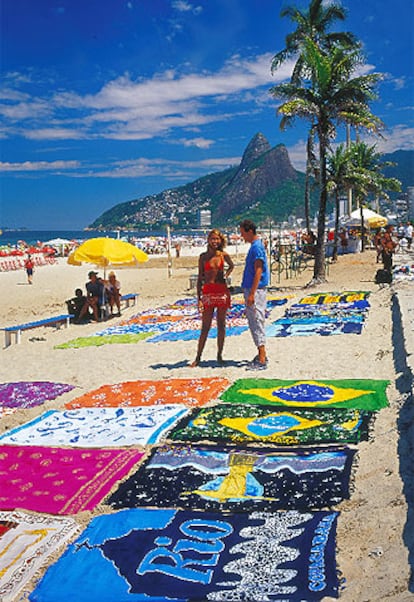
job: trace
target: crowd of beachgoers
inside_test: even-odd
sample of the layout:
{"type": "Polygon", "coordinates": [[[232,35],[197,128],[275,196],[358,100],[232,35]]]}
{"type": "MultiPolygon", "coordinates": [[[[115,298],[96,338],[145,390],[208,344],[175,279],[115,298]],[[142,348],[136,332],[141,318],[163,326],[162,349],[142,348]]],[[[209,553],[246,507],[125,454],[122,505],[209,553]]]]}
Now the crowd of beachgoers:
{"type": "MultiPolygon", "coordinates": [[[[57,239],[46,242],[38,241],[34,244],[30,244],[21,239],[15,244],[0,244],[0,271],[18,270],[23,268],[26,259],[29,254],[35,265],[40,266],[55,262],[57,257],[66,257],[85,240],[81,239],[72,240],[57,239]]],[[[165,256],[169,254],[174,257],[198,255],[206,244],[207,233],[192,235],[152,236],[139,237],[126,234],[120,238],[131,243],[141,249],[150,256],[165,256]]],[[[279,229],[267,230],[263,229],[261,233],[266,247],[269,251],[269,241],[271,241],[271,250],[276,251],[282,246],[289,246],[298,250],[309,252],[316,241],[316,235],[303,229],[279,229]]],[[[355,252],[359,251],[360,238],[357,230],[340,228],[338,241],[339,253],[344,252],[355,252]]],[[[243,247],[243,241],[237,233],[227,234],[227,244],[231,247],[243,247]]],[[[328,229],[326,243],[329,256],[329,249],[333,244],[333,229],[328,229]]],[[[109,234],[102,233],[103,238],[109,234]]]]}

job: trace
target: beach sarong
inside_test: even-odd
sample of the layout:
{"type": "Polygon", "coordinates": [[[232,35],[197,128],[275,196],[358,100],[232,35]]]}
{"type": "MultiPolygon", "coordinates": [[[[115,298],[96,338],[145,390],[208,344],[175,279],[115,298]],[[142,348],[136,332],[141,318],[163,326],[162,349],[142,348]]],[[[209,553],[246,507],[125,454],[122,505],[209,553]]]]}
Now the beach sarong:
{"type": "Polygon", "coordinates": [[[337,597],[339,584],[335,565],[336,512],[299,513],[294,511],[273,513],[258,512],[230,514],[153,509],[133,509],[95,518],[88,527],[48,571],[30,597],[30,602],[56,602],[64,591],[67,600],[79,602],[133,602],[190,601],[257,600],[258,591],[269,601],[314,602],[328,596],[337,597]]]}
{"type": "Polygon", "coordinates": [[[134,465],[138,464],[144,454],[134,449],[67,449],[30,446],[0,446],[0,509],[21,508],[38,512],[46,512],[52,514],[75,514],[82,511],[94,509],[117,481],[125,477],[134,465]]]}
{"type": "Polygon", "coordinates": [[[347,303],[351,303],[355,301],[367,300],[370,294],[370,291],[345,291],[341,292],[313,293],[307,295],[298,302],[301,304],[317,304],[321,305],[326,304],[347,303]]]}
{"type": "Polygon", "coordinates": [[[21,381],[17,382],[0,383],[0,416],[8,414],[17,409],[25,409],[37,406],[42,404],[48,400],[52,400],[65,393],[72,390],[75,386],[68,384],[56,383],[45,381],[21,381]]]}
{"type": "Polygon", "coordinates": [[[226,390],[220,396],[223,401],[233,403],[249,403],[293,407],[329,407],[356,408],[371,411],[377,411],[387,406],[388,402],[386,394],[386,389],[389,384],[387,380],[352,379],[336,380],[287,380],[265,379],[238,379],[226,390]]]}
{"type": "MultiPolygon", "coordinates": [[[[148,338],[146,342],[153,343],[171,341],[196,341],[200,335],[200,329],[196,330],[191,330],[179,332],[165,332],[148,338]]],[[[226,326],[226,336],[237,336],[247,331],[248,327],[246,323],[246,326],[226,326]]],[[[211,327],[208,334],[208,338],[213,339],[217,338],[217,327],[211,327]]]]}
{"type": "Polygon", "coordinates": [[[307,304],[299,303],[291,305],[289,309],[286,309],[285,316],[290,318],[295,317],[305,317],[327,315],[335,316],[350,315],[363,315],[367,313],[370,307],[370,303],[366,300],[357,300],[359,301],[347,302],[339,302],[323,304],[307,304]]]}
{"type": "Polygon", "coordinates": [[[85,394],[65,404],[66,409],[74,409],[85,407],[126,407],[182,403],[189,407],[202,406],[209,402],[217,400],[220,395],[230,384],[229,379],[214,377],[212,378],[192,378],[164,379],[159,381],[145,380],[129,381],[110,385],[106,385],[85,394]]]}
{"type": "Polygon", "coordinates": [[[283,318],[266,327],[266,337],[304,336],[317,335],[324,336],[344,334],[361,334],[364,322],[357,317],[353,318],[346,318],[326,317],[318,319],[309,319],[283,318]]]}
{"type": "Polygon", "coordinates": [[[181,417],[189,411],[181,404],[138,407],[116,408],[82,408],[77,410],[59,411],[50,411],[31,421],[1,435],[0,440],[1,444],[84,447],[114,447],[134,445],[143,445],[156,443],[165,432],[181,417]]]}
{"type": "Polygon", "coordinates": [[[371,413],[359,410],[326,408],[311,409],[296,408],[292,409],[270,406],[247,404],[219,404],[215,406],[195,410],[172,429],[168,437],[173,441],[190,442],[214,441],[240,443],[251,442],[282,445],[296,445],[326,443],[357,443],[362,439],[366,439],[371,413]]]}
{"type": "Polygon", "coordinates": [[[1,560],[0,581],[0,598],[2,602],[17,602],[18,594],[24,587],[46,563],[50,555],[55,553],[59,548],[73,537],[81,529],[72,518],[37,516],[18,511],[0,512],[0,556],[1,560]]]}
{"type": "Polygon", "coordinates": [[[330,448],[305,450],[293,448],[288,450],[215,446],[184,446],[177,444],[155,449],[151,457],[110,496],[107,503],[116,508],[148,506],[195,509],[215,511],[238,511],[247,512],[257,510],[272,511],[282,509],[308,510],[329,507],[349,497],[349,484],[352,459],[355,452],[347,448],[330,448]]]}
{"type": "Polygon", "coordinates": [[[230,292],[226,284],[216,283],[207,283],[202,286],[202,297],[201,297],[204,308],[224,308],[228,309],[231,305],[230,296],[230,292]]]}
{"type": "Polygon", "coordinates": [[[99,336],[95,335],[87,337],[79,337],[58,345],[53,348],[57,349],[80,348],[95,346],[102,346],[106,344],[123,344],[136,343],[145,339],[153,335],[153,332],[140,333],[130,333],[106,335],[99,336]]]}

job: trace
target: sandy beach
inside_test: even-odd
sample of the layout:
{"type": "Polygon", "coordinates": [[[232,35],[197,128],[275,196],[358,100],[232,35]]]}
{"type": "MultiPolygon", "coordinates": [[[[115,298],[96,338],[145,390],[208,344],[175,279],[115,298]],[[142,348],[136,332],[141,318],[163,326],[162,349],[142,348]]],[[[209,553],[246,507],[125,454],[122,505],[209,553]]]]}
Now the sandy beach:
{"type": "MultiPolygon", "coordinates": [[[[286,379],[387,379],[391,382],[387,392],[390,405],[378,413],[368,442],[359,443],[351,498],[338,506],[337,564],[344,582],[340,598],[344,602],[407,602],[414,599],[414,590],[409,591],[410,568],[409,551],[414,555],[414,534],[412,512],[405,499],[413,493],[413,469],[407,465],[407,454],[413,451],[411,416],[412,411],[407,405],[411,383],[407,377],[405,351],[401,341],[402,332],[396,323],[395,292],[413,290],[413,283],[380,287],[373,282],[376,270],[375,251],[342,256],[330,266],[327,283],[310,290],[325,292],[352,290],[371,291],[369,315],[361,335],[321,336],[274,338],[268,340],[269,369],[261,377],[286,379]]],[[[249,333],[226,338],[224,354],[227,363],[222,367],[216,364],[216,342],[209,338],[200,367],[190,369],[189,362],[195,357],[196,341],[186,341],[108,345],[75,349],[54,349],[58,344],[96,332],[101,325],[90,323],[57,329],[44,327],[22,332],[22,344],[4,348],[3,332],[0,347],[0,373],[2,382],[45,380],[76,385],[72,391],[37,408],[21,410],[0,419],[0,433],[23,423],[48,409],[62,409],[65,402],[103,385],[131,380],[222,376],[232,381],[247,376],[241,361],[254,357],[255,349],[249,333]]],[[[77,286],[84,286],[90,266],[70,267],[63,258],[58,263],[36,268],[33,285],[27,285],[25,271],[1,273],[0,328],[66,313],[65,299],[72,297],[77,286]]],[[[197,271],[197,254],[172,259],[172,275],[169,275],[166,258],[154,257],[136,269],[116,270],[124,293],[139,293],[139,305],[123,310],[122,319],[148,308],[159,307],[194,294],[189,288],[190,276],[197,271]]],[[[299,300],[306,292],[304,287],[313,275],[310,269],[291,279],[273,277],[272,291],[290,295],[290,301],[299,300]]],[[[236,263],[231,284],[239,286],[244,262],[244,249],[229,246],[228,250],[236,263]]],[[[273,321],[283,314],[286,306],[279,306],[272,311],[273,321]]],[[[98,511],[82,514],[81,521],[85,525],[98,511]]],[[[120,318],[112,318],[107,324],[115,324],[120,318]]]]}

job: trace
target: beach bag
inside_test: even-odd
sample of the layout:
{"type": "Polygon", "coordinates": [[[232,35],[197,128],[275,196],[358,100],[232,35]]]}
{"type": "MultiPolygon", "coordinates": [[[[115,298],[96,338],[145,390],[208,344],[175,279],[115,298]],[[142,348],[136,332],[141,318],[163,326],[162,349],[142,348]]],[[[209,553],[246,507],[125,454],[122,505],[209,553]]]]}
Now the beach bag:
{"type": "Polygon", "coordinates": [[[381,284],[385,283],[390,284],[392,281],[392,275],[390,271],[383,269],[378,269],[375,276],[375,283],[377,284],[381,284]]]}

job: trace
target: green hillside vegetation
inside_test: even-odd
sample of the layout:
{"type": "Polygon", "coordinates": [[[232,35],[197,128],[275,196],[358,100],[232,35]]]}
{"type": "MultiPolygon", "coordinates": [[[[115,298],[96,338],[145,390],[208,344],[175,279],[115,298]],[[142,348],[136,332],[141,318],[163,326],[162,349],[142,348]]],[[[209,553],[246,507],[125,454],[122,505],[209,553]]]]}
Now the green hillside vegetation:
{"type": "MultiPolygon", "coordinates": [[[[290,216],[304,218],[304,201],[305,175],[292,167],[286,148],[280,144],[272,148],[264,136],[258,132],[252,139],[246,148],[240,165],[218,172],[209,174],[179,187],[165,190],[155,195],[151,195],[118,204],[105,212],[90,225],[90,229],[157,229],[169,224],[179,228],[197,227],[198,223],[198,209],[211,209],[212,225],[219,227],[232,227],[247,216],[259,224],[278,223],[286,221],[290,216]]],[[[402,181],[403,189],[414,184],[414,151],[398,151],[384,156],[384,161],[393,161],[398,165],[384,169],[387,177],[396,177],[402,181]]],[[[311,191],[310,214],[312,218],[317,213],[319,191],[315,185],[311,191]]],[[[333,206],[330,198],[327,209],[329,213],[333,206]]]]}

